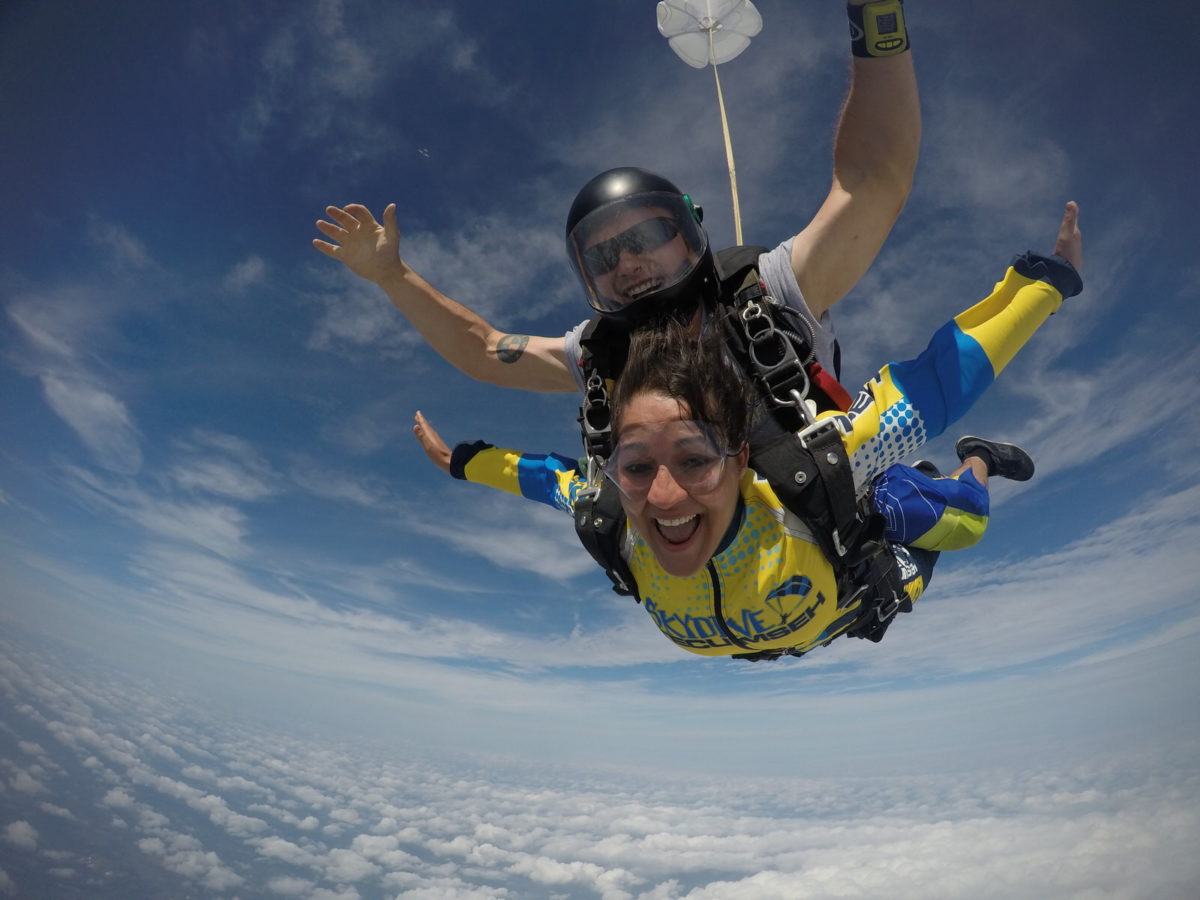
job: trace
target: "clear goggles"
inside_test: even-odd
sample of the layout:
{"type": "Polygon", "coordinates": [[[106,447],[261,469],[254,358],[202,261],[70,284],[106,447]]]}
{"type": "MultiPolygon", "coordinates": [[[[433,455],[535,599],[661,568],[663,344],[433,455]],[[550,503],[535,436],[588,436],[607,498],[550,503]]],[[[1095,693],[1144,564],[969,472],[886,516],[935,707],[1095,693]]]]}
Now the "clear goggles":
{"type": "Polygon", "coordinates": [[[681,261],[663,274],[663,283],[656,288],[656,292],[670,288],[679,283],[693,271],[707,248],[707,236],[684,196],[667,192],[648,192],[600,206],[580,220],[567,238],[569,257],[576,272],[588,293],[591,305],[600,312],[618,311],[629,302],[616,296],[608,277],[618,265],[624,252],[638,257],[664,250],[671,242],[678,241],[681,261]]]}
{"type": "Polygon", "coordinates": [[[644,499],[665,466],[675,483],[689,493],[702,494],[713,491],[719,483],[726,461],[730,455],[728,446],[708,424],[692,420],[675,420],[661,425],[632,427],[625,430],[619,443],[603,466],[603,472],[629,499],[644,499]]]}

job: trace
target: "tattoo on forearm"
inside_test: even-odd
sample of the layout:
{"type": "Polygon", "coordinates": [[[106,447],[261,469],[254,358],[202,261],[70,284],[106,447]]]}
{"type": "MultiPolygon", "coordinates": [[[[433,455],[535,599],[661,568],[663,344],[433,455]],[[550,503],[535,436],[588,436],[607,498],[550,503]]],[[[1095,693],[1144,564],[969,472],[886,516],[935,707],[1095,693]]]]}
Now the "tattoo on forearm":
{"type": "Polygon", "coordinates": [[[497,358],[504,363],[516,363],[522,356],[529,340],[529,335],[521,335],[509,334],[500,339],[497,343],[497,358]]]}

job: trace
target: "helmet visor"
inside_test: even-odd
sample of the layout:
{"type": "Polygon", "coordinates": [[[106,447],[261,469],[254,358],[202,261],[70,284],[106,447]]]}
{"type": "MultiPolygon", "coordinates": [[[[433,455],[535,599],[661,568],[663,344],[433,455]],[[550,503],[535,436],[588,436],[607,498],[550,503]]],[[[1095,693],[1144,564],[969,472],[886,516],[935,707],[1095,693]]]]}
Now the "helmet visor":
{"type": "Polygon", "coordinates": [[[707,247],[707,237],[682,195],[665,192],[648,192],[608,203],[594,210],[578,222],[567,238],[569,256],[595,310],[613,313],[641,300],[653,300],[654,295],[681,282],[695,269],[707,247]]]}

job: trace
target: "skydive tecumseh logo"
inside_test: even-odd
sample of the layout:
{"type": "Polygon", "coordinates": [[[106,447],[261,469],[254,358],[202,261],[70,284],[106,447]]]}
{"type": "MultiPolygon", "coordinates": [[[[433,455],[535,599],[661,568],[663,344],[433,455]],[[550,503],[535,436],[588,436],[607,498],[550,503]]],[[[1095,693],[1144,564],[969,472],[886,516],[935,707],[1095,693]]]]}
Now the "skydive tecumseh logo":
{"type": "MultiPolygon", "coordinates": [[[[813,585],[809,577],[793,576],[768,593],[763,602],[764,608],[742,610],[739,618],[726,617],[725,627],[743,643],[750,644],[779,640],[798,631],[814,619],[817,609],[824,603],[824,596],[819,592],[811,603],[804,605],[812,592],[813,585]],[[777,616],[777,622],[769,621],[777,616]]],[[[695,650],[732,646],[731,642],[713,615],[698,616],[685,612],[673,613],[661,607],[653,596],[645,596],[643,605],[661,631],[679,646],[695,650]]]]}

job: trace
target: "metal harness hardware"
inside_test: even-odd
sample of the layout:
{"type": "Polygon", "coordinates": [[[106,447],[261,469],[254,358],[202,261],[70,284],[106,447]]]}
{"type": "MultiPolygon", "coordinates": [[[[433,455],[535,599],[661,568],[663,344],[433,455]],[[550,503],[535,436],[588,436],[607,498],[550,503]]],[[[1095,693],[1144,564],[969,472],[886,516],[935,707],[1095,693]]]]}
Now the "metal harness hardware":
{"type": "MultiPolygon", "coordinates": [[[[611,452],[611,410],[608,392],[604,379],[594,370],[589,376],[587,381],[579,419],[584,442],[585,453],[590,462],[597,458],[606,459],[611,452]]],[[[590,470],[588,484],[592,483],[590,470]]]]}
{"type": "Polygon", "coordinates": [[[813,417],[804,402],[812,387],[806,368],[807,359],[802,361],[796,351],[794,342],[776,327],[774,319],[757,300],[756,296],[762,296],[767,303],[773,303],[760,283],[756,282],[739,293],[739,298],[746,297],[745,305],[737,312],[746,340],[746,352],[763,389],[764,398],[776,408],[792,406],[802,421],[811,422],[813,417]]]}

